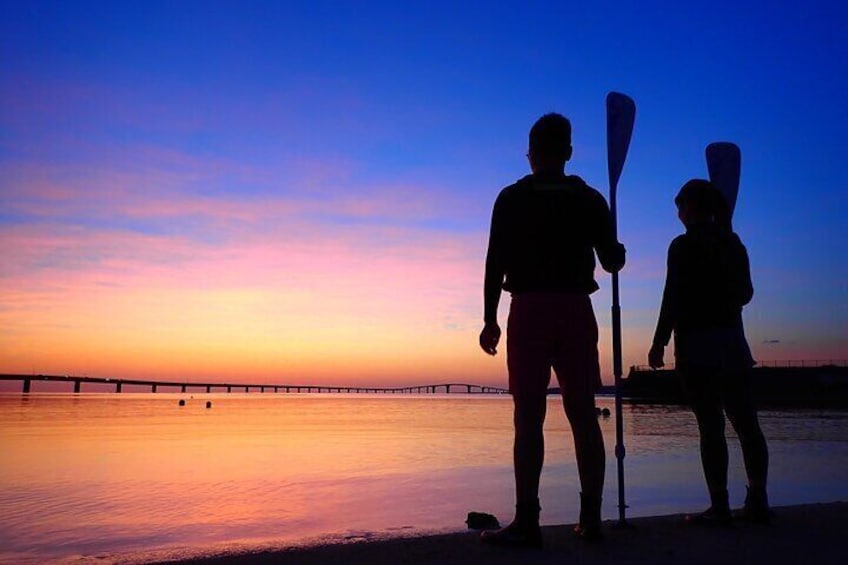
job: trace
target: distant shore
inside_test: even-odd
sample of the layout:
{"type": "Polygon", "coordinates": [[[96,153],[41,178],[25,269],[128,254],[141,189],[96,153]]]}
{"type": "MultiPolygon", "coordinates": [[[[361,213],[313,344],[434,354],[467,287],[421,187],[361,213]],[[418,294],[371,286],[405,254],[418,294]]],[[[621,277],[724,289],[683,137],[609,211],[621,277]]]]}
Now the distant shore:
{"type": "Polygon", "coordinates": [[[450,534],[353,542],[314,546],[224,554],[197,558],[157,562],[185,565],[353,564],[506,564],[510,563],[537,564],[569,563],[606,565],[637,564],[737,565],[742,564],[788,565],[800,564],[834,565],[844,563],[848,538],[848,502],[839,502],[781,507],[775,509],[776,517],[771,525],[735,524],[729,528],[711,528],[684,524],[682,515],[636,518],[629,521],[626,529],[615,528],[613,522],[606,522],[606,541],[600,545],[586,546],[574,538],[568,525],[546,526],[544,530],[545,548],[541,550],[513,550],[489,547],[480,543],[477,532],[472,531],[450,534]]]}

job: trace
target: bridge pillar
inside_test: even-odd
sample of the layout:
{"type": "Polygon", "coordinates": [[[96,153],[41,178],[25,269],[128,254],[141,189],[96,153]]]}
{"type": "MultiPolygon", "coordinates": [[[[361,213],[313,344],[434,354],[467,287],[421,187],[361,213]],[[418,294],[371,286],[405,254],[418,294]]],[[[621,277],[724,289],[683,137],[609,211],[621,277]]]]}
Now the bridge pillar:
{"type": "Polygon", "coordinates": [[[181,387],[181,392],[184,393],[186,392],[186,386],[184,383],[181,387]]]}
{"type": "Polygon", "coordinates": [[[260,393],[264,393],[265,392],[265,388],[266,387],[262,386],[260,388],[260,393]]]}
{"type": "Polygon", "coordinates": [[[116,383],[116,393],[121,393],[122,391],[122,385],[123,383],[119,381],[119,382],[116,383]]]}
{"type": "Polygon", "coordinates": [[[210,393],[211,391],[211,385],[207,385],[206,390],[207,393],[210,393]]]}
{"type": "Polygon", "coordinates": [[[74,383],[74,393],[79,393],[81,389],[81,381],[79,380],[75,380],[74,383]]]}
{"type": "Polygon", "coordinates": [[[23,388],[22,392],[25,393],[30,393],[31,387],[31,380],[29,379],[24,379],[23,384],[23,388]]]}
{"type": "Polygon", "coordinates": [[[232,392],[232,388],[229,384],[227,387],[227,393],[231,393],[232,392]]]}
{"type": "Polygon", "coordinates": [[[245,389],[244,393],[245,391],[245,393],[249,392],[249,387],[246,386],[245,389]]]}
{"type": "Polygon", "coordinates": [[[155,384],[153,384],[151,390],[152,393],[156,393],[157,391],[157,385],[155,384]]]}

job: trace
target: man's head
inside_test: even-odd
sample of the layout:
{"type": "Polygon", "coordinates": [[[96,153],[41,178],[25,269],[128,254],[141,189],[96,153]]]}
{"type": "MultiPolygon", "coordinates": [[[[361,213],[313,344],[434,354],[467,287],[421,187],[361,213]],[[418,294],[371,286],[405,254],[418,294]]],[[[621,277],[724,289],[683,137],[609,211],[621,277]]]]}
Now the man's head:
{"type": "Polygon", "coordinates": [[[546,171],[562,171],[566,162],[570,159],[572,154],[571,135],[571,125],[568,119],[558,113],[548,113],[539,118],[532,127],[529,134],[529,151],[528,156],[533,172],[546,171]]]}

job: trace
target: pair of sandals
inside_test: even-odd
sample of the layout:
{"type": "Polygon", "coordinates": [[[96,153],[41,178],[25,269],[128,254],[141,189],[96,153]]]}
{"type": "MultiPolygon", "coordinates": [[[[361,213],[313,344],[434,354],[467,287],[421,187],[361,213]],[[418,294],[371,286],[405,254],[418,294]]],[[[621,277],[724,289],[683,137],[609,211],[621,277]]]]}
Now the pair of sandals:
{"type": "Polygon", "coordinates": [[[693,515],[687,515],[684,519],[686,523],[697,525],[727,527],[731,526],[734,521],[756,524],[769,524],[773,518],[773,512],[766,506],[756,506],[747,504],[737,511],[731,511],[729,507],[721,507],[712,506],[702,513],[693,515]]]}
{"type": "MultiPolygon", "coordinates": [[[[533,548],[538,549],[543,547],[543,539],[540,525],[536,523],[525,525],[513,522],[504,528],[496,530],[488,530],[481,533],[481,541],[486,544],[503,547],[526,548],[533,548]]],[[[577,524],[573,530],[574,534],[586,543],[599,543],[603,541],[603,536],[600,525],[592,526],[577,524]]]]}

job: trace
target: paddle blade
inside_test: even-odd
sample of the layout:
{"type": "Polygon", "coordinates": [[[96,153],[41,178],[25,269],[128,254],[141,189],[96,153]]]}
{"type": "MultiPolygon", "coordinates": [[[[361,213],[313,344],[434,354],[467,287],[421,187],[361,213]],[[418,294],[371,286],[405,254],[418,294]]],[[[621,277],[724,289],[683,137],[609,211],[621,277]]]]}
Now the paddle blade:
{"type": "Polygon", "coordinates": [[[714,142],[707,146],[705,152],[710,181],[722,194],[725,198],[731,219],[736,204],[739,187],[741,170],[741,152],[738,146],[730,142],[714,142]]]}
{"type": "Polygon", "coordinates": [[[635,119],[635,103],[629,96],[616,92],[610,92],[606,98],[607,136],[608,172],[611,197],[615,194],[617,184],[621,174],[629,147],[635,119]]]}

